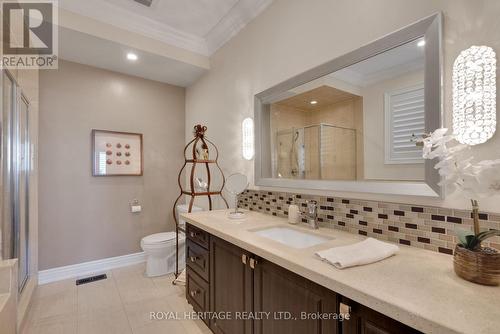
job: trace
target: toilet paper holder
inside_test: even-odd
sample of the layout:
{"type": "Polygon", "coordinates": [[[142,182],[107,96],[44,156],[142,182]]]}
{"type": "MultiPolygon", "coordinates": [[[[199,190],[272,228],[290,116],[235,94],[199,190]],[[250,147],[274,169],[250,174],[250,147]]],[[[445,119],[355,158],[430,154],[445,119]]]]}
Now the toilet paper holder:
{"type": "Polygon", "coordinates": [[[140,204],[139,200],[135,199],[130,202],[130,209],[132,213],[138,213],[142,211],[142,206],[140,204]]]}

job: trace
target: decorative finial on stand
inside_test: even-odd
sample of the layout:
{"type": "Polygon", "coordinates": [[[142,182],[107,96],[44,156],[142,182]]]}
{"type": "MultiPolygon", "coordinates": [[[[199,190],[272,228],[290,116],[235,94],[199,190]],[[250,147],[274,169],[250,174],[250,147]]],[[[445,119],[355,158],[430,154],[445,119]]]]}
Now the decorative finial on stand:
{"type": "Polygon", "coordinates": [[[193,133],[195,137],[198,137],[203,138],[206,130],[207,130],[207,127],[199,124],[194,126],[194,130],[193,133]]]}

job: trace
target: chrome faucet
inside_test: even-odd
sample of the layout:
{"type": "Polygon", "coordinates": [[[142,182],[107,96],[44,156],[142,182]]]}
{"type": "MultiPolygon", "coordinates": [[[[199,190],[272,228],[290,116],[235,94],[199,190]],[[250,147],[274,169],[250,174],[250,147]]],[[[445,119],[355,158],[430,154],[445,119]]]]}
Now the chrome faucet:
{"type": "Polygon", "coordinates": [[[318,214],[317,201],[313,200],[311,200],[306,202],[307,206],[307,211],[302,213],[306,218],[308,223],[312,229],[319,229],[319,227],[317,219],[318,214]]]}

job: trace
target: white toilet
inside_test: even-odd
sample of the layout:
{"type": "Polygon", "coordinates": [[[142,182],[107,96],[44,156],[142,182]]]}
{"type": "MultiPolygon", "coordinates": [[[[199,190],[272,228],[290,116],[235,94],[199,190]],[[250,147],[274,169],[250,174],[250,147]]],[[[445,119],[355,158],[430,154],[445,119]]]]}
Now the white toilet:
{"type": "MultiPolygon", "coordinates": [[[[175,271],[176,253],[176,232],[162,232],[144,237],[141,241],[141,247],[146,254],[147,259],[146,270],[146,276],[151,277],[166,275],[175,271]]],[[[185,269],[185,235],[181,232],[179,235],[179,270],[185,269]]],[[[179,205],[177,208],[177,214],[187,212],[187,209],[185,205],[179,205]]],[[[201,211],[202,209],[194,206],[191,211],[201,211]]],[[[185,225],[185,221],[179,220],[180,225],[185,225]]]]}

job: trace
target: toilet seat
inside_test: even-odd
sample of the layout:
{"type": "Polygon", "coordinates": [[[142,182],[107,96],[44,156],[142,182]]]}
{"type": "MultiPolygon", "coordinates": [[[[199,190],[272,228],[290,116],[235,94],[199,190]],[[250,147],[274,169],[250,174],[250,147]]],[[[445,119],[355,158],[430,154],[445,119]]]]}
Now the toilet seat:
{"type": "Polygon", "coordinates": [[[164,232],[162,233],[158,233],[147,236],[142,239],[143,244],[148,245],[154,245],[163,244],[176,239],[176,232],[164,232]]]}

